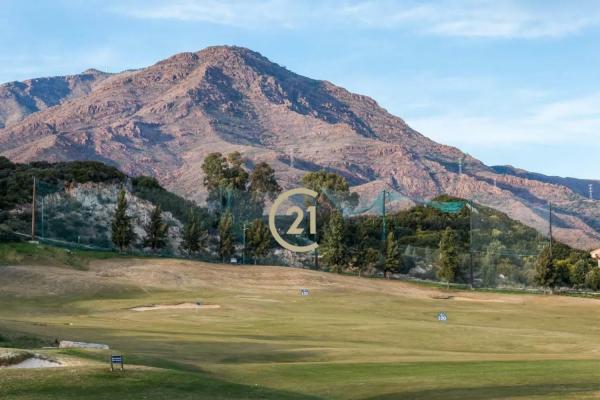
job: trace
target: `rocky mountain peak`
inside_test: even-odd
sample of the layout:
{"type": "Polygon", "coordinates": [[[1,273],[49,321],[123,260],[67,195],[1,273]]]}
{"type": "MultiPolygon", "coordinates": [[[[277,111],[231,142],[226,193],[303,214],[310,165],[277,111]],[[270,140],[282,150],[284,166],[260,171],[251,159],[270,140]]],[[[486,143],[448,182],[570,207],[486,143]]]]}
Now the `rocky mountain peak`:
{"type": "Polygon", "coordinates": [[[305,172],[326,169],[343,175],[366,196],[376,194],[370,189],[385,181],[407,197],[429,198],[443,193],[477,199],[543,231],[546,223],[534,210],[537,205],[554,202],[561,225],[555,229],[556,236],[577,247],[600,246],[600,214],[596,202],[587,203],[580,191],[570,189],[581,186],[578,181],[549,179],[508,168],[494,169],[455,148],[434,142],[413,129],[402,119],[389,113],[369,97],[350,92],[329,82],[311,79],[294,73],[249,49],[233,46],[216,46],[197,51],[177,54],[146,68],[113,74],[90,70],[78,75],[34,80],[0,86],[0,154],[17,161],[46,160],[53,161],[83,159],[103,161],[117,166],[130,175],[146,174],[157,177],[165,187],[189,198],[202,200],[205,194],[202,185],[201,164],[206,154],[216,151],[224,153],[236,150],[255,162],[264,160],[272,164],[283,187],[296,186],[305,172]]]}

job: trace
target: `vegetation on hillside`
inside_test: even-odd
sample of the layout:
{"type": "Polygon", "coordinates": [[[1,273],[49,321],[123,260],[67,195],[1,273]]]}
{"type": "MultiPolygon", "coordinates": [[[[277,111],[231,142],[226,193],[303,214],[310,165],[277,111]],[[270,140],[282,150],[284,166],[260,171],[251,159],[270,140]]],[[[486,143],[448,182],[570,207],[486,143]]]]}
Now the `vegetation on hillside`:
{"type": "MultiPolygon", "coordinates": [[[[470,283],[472,275],[475,285],[484,287],[537,285],[549,288],[566,287],[600,289],[600,274],[587,254],[556,242],[550,247],[547,239],[537,231],[509,218],[501,212],[449,196],[440,196],[425,204],[419,204],[407,209],[388,212],[384,220],[381,215],[344,216],[345,210],[355,208],[359,199],[342,176],[326,171],[307,172],[302,181],[303,185],[318,192],[317,210],[320,268],[337,272],[388,276],[400,274],[458,283],[470,283]]],[[[180,255],[227,261],[233,257],[254,262],[268,259],[275,246],[265,222],[264,207],[282,191],[271,166],[263,161],[249,168],[238,152],[229,154],[213,153],[207,156],[202,166],[205,176],[203,182],[208,191],[208,205],[205,209],[162,188],[156,179],[144,176],[129,178],[115,168],[96,162],[46,163],[15,164],[0,156],[0,241],[20,240],[12,231],[29,232],[31,189],[34,175],[42,184],[43,195],[59,192],[73,183],[108,183],[127,187],[130,193],[153,204],[149,219],[143,226],[143,236],[134,241],[127,205],[122,192],[117,207],[110,210],[113,216],[112,237],[114,245],[122,251],[131,246],[144,247],[156,252],[164,248],[169,227],[163,219],[161,212],[169,212],[184,225],[178,232],[180,255]]],[[[94,215],[82,215],[74,219],[67,209],[79,209],[80,204],[64,204],[66,210],[48,218],[54,236],[71,242],[78,241],[78,231],[95,229],[94,215]],[[68,221],[52,221],[69,216],[68,221]]]]}

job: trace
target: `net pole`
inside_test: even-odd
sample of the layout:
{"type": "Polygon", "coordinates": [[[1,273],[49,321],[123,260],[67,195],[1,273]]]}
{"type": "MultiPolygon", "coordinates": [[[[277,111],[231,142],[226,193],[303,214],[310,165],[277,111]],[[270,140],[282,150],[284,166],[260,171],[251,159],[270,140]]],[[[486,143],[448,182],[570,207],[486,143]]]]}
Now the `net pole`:
{"type": "Polygon", "coordinates": [[[42,195],[41,202],[41,238],[44,238],[44,198],[42,195]]]}
{"type": "MultiPolygon", "coordinates": [[[[381,256],[380,258],[382,265],[385,263],[386,248],[386,191],[387,190],[383,189],[382,196],[382,227],[381,250],[381,256]]],[[[386,278],[386,271],[384,266],[384,278],[386,278]]]]}
{"type": "Polygon", "coordinates": [[[469,266],[470,272],[470,288],[473,289],[474,287],[474,282],[473,259],[473,203],[472,199],[468,201],[470,205],[469,216],[469,248],[470,268],[469,266]]]}
{"type": "Polygon", "coordinates": [[[552,203],[548,201],[549,211],[549,241],[550,253],[552,259],[553,257],[553,224],[552,207],[552,203]]]}
{"type": "Polygon", "coordinates": [[[32,211],[31,232],[31,242],[35,241],[35,224],[36,204],[36,179],[37,178],[33,177],[32,199],[32,211]]]}
{"type": "MultiPolygon", "coordinates": [[[[314,266],[315,270],[319,270],[319,257],[318,246],[317,246],[314,251],[314,266]]],[[[317,215],[318,199],[319,195],[314,199],[315,215],[317,215]]],[[[315,243],[318,243],[319,238],[318,235],[318,229],[315,229],[314,240],[315,243]]]]}

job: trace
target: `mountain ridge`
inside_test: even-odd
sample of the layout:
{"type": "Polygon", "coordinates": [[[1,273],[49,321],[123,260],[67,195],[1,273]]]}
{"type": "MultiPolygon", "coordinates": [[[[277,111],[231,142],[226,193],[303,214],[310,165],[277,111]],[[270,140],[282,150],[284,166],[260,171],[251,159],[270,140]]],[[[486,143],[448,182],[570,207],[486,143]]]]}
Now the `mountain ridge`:
{"type": "MultiPolygon", "coordinates": [[[[555,204],[557,226],[554,231],[558,238],[575,247],[588,248],[600,246],[600,213],[596,210],[597,202],[587,200],[573,182],[547,179],[532,173],[522,174],[515,170],[497,170],[453,147],[434,142],[413,129],[402,119],[389,113],[369,97],[352,93],[327,81],[316,80],[293,73],[256,52],[241,47],[215,46],[196,52],[179,53],[148,67],[104,76],[69,92],[59,100],[26,114],[13,113],[9,124],[0,129],[0,153],[15,161],[24,162],[35,160],[62,161],[81,159],[102,161],[119,167],[129,175],[154,175],[166,188],[191,199],[201,200],[205,197],[200,166],[205,155],[214,151],[239,151],[252,162],[266,161],[272,164],[283,187],[291,187],[297,184],[304,173],[319,169],[334,171],[346,177],[362,195],[367,197],[384,184],[411,198],[430,198],[444,193],[463,198],[474,198],[480,203],[494,207],[542,231],[547,230],[547,221],[539,209],[549,201],[555,204]]],[[[0,115],[9,115],[16,97],[5,100],[0,95],[0,115]]]]}

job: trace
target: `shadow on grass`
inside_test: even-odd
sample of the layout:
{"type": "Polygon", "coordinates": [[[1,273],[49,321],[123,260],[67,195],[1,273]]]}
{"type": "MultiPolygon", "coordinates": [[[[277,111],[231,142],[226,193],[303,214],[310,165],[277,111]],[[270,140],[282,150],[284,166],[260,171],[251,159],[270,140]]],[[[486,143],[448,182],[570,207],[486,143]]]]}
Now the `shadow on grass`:
{"type": "Polygon", "coordinates": [[[253,385],[233,383],[211,377],[195,374],[162,370],[141,369],[113,372],[96,368],[87,370],[67,368],[48,371],[33,371],[29,374],[4,373],[2,379],[3,383],[0,387],[0,398],[18,400],[44,399],[49,400],[57,399],[66,400],[112,400],[116,398],[129,399],[162,400],[166,399],[175,400],[222,400],[226,399],[237,400],[245,399],[310,400],[321,400],[320,397],[311,396],[253,385]]]}
{"type": "Polygon", "coordinates": [[[545,384],[525,385],[503,386],[494,386],[463,388],[454,388],[399,392],[365,398],[362,400],[395,400],[397,399],[416,400],[487,400],[503,398],[528,398],[531,396],[547,396],[551,395],[561,398],[568,396],[572,398],[585,393],[591,393],[600,391],[600,383],[582,383],[578,384],[545,384]]]}

